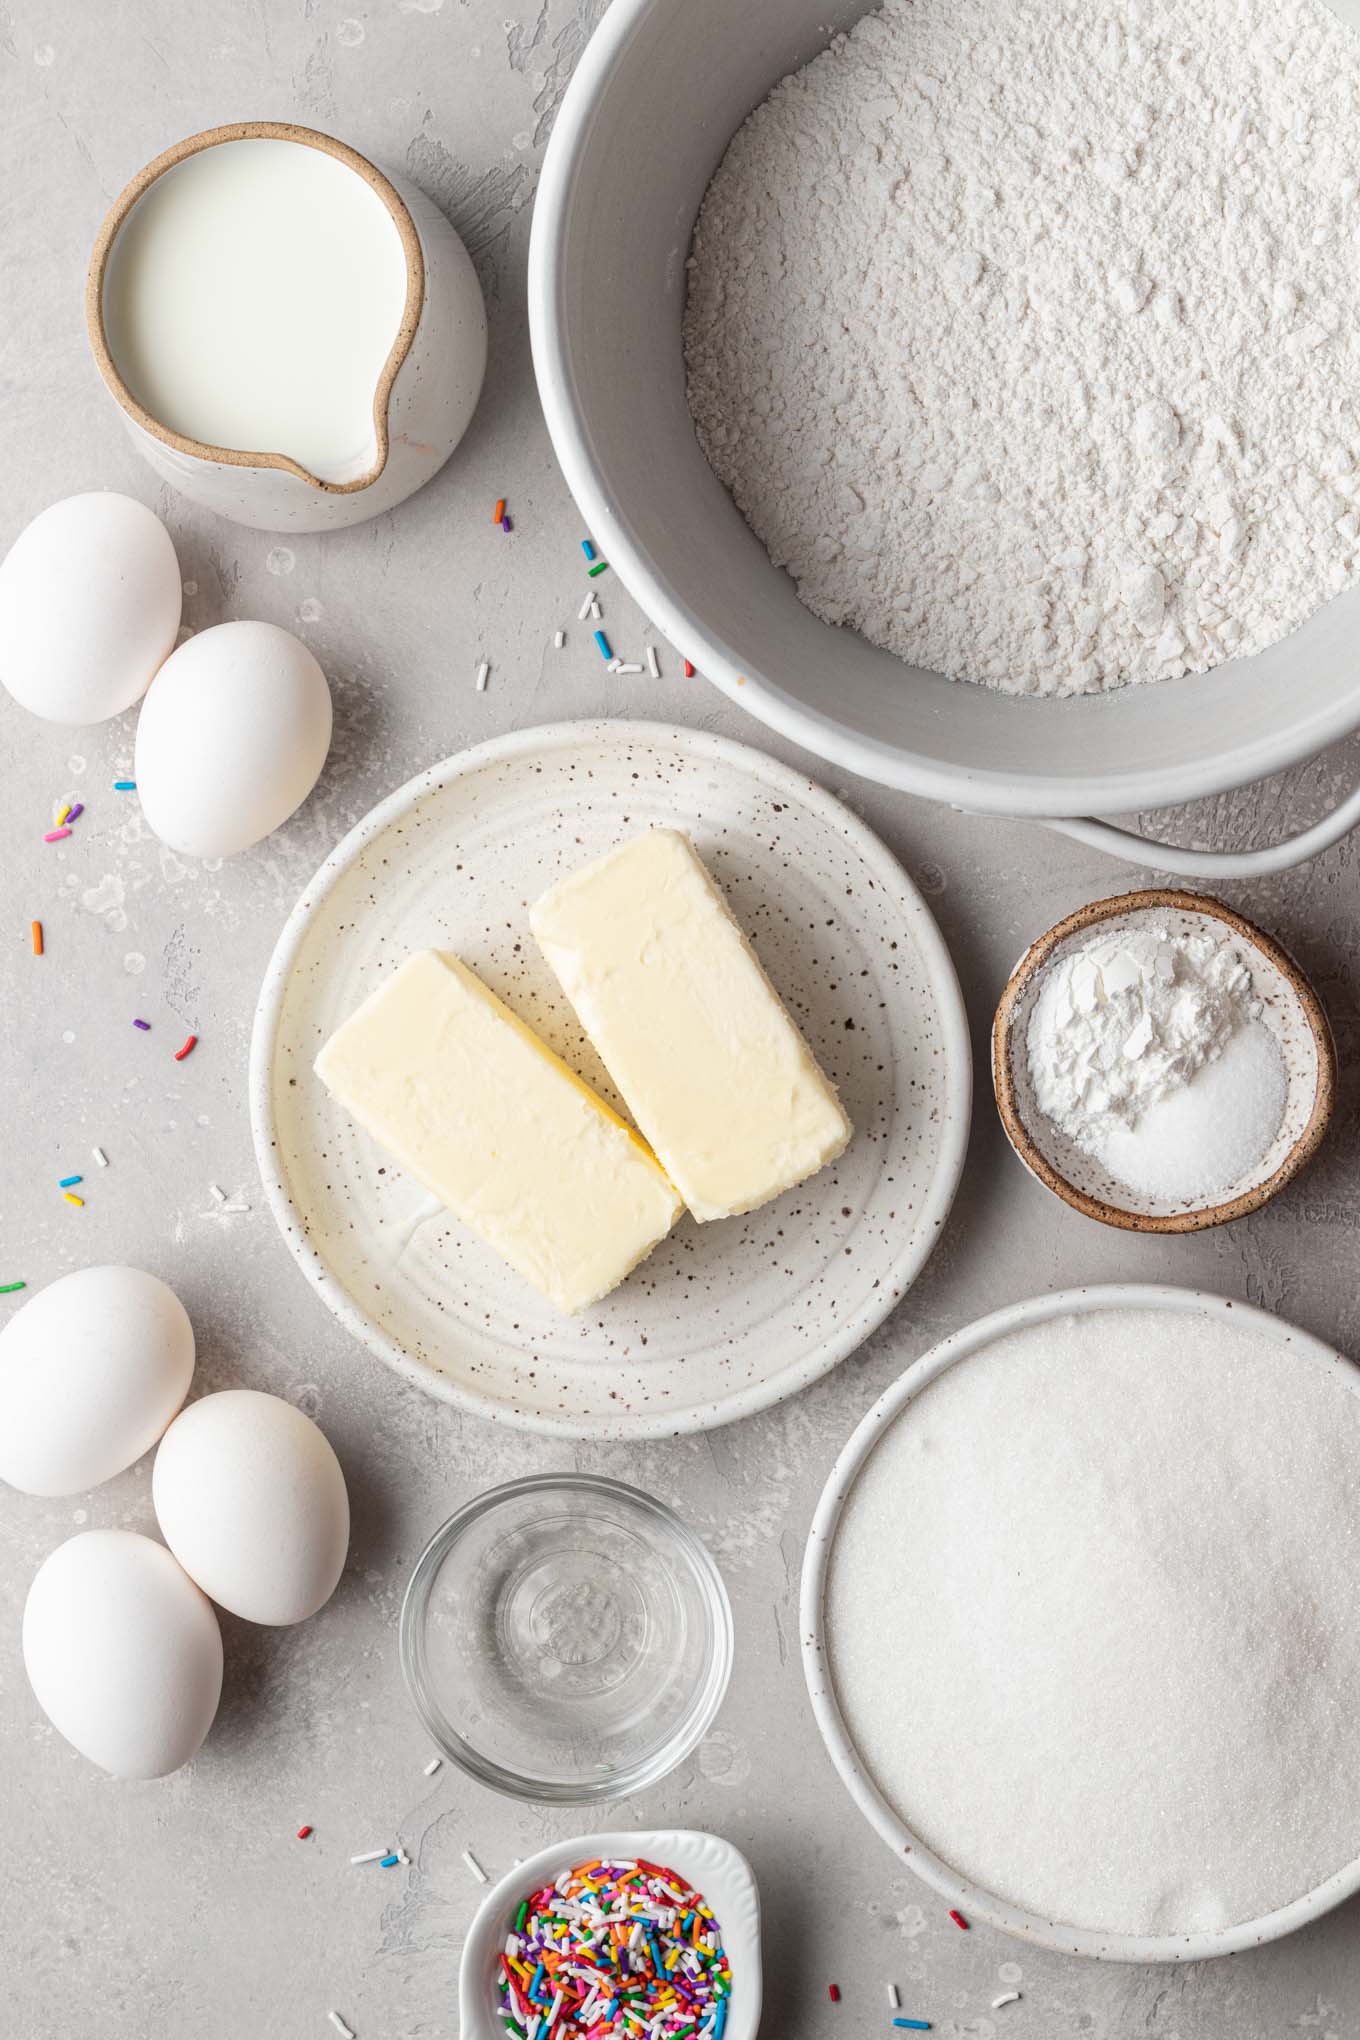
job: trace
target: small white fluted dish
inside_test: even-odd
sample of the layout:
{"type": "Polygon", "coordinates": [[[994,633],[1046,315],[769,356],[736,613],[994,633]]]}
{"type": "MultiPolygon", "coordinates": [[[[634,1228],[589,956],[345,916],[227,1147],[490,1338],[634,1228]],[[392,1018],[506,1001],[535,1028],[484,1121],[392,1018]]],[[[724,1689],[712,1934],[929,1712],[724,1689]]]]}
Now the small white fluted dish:
{"type": "Polygon", "coordinates": [[[505,2029],[497,2013],[499,1958],[521,1900],[571,1866],[600,1859],[634,1860],[640,1857],[677,1872],[707,1901],[720,1930],[733,1981],[724,2040],[755,2040],[759,2025],[762,1993],[760,1905],[754,1874],[744,1857],[726,1840],[701,1830],[611,1831],[577,1836],[552,1844],[507,1872],[485,1896],[465,1940],[460,1968],[460,2040],[504,2040],[505,2029]]]}

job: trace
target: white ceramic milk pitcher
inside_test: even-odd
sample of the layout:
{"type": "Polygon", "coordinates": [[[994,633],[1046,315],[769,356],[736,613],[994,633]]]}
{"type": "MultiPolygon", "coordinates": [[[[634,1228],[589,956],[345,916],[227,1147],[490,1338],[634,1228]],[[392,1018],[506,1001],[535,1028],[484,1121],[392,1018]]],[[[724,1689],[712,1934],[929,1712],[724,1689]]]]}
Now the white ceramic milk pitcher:
{"type": "Polygon", "coordinates": [[[455,230],[423,194],[391,179],[347,144],[310,129],[275,122],[246,122],[197,133],[156,157],[120,194],[95,241],[86,288],[87,325],[98,367],[140,451],[172,487],[235,522],[272,531],[314,531],[347,526],[387,510],[428,482],[452,453],[471,419],[483,380],[487,348],[485,308],[472,262],[455,230]]]}

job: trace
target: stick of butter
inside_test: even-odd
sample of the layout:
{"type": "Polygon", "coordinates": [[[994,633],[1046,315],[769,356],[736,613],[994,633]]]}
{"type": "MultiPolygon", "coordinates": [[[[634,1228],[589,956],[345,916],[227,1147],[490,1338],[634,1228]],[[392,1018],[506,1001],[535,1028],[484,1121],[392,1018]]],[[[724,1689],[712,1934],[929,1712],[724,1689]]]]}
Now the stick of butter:
{"type": "Polygon", "coordinates": [[[630,1111],[696,1219],[705,1222],[752,1210],[806,1179],[842,1152],[853,1132],[848,1117],[686,835],[657,828],[632,839],[594,865],[558,883],[531,911],[532,930],[630,1111]]]}
{"type": "Polygon", "coordinates": [[[638,1136],[455,956],[425,950],[409,958],[324,1045],[314,1068],[328,1090],[378,1142],[511,1266],[566,1314],[580,1311],[613,1290],[668,1233],[683,1207],[656,1160],[638,1136]]]}

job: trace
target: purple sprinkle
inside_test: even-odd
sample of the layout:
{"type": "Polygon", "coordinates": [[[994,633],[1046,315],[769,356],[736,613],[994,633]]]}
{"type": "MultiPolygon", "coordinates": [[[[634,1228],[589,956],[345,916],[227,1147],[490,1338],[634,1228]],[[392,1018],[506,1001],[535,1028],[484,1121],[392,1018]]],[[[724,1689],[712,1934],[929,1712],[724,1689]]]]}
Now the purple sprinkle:
{"type": "Polygon", "coordinates": [[[72,822],[78,818],[84,811],[82,803],[76,803],[69,810],[66,819],[68,823],[72,822]]]}
{"type": "Polygon", "coordinates": [[[510,519],[508,515],[503,515],[500,521],[503,533],[508,534],[512,531],[513,527],[510,519]]]}
{"type": "Polygon", "coordinates": [[[135,1028],[144,1031],[150,1031],[150,1023],[143,1019],[135,1018],[132,1023],[135,1028]]]}

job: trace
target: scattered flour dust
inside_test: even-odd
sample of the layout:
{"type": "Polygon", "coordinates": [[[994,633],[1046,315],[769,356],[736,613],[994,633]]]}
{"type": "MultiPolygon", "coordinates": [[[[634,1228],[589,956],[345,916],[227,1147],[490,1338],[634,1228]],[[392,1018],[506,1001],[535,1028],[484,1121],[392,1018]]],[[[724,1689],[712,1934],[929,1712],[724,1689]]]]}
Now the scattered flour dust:
{"type": "Polygon", "coordinates": [[[1069,695],[1197,672],[1277,641],[1360,575],[1360,40],[1313,0],[889,0],[781,84],[736,134],[703,202],[690,259],[685,334],[691,408],[704,452],[776,562],[789,569],[807,606],[919,665],[1016,693],[1069,695]]]}
{"type": "Polygon", "coordinates": [[[1354,1859],[1360,1842],[1360,1406],[1351,1371],[1239,1327],[1230,1305],[1210,1311],[1102,1310],[1021,1328],[947,1369],[887,1427],[850,1491],[831,1554],[827,1599],[830,1667],[849,1736],[889,1805],[952,1867],[980,1887],[1052,1921],[1108,1932],[1181,1934],[1239,1924],[1296,1898],[1354,1859]]]}

